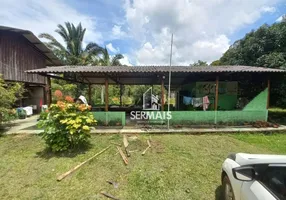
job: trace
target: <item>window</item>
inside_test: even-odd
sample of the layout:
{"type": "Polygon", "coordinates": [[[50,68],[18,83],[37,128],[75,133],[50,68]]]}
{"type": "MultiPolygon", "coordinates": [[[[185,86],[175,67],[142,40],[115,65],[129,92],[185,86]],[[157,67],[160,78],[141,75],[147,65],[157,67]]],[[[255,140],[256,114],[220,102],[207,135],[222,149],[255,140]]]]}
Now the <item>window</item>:
{"type": "Polygon", "coordinates": [[[261,182],[273,193],[280,199],[282,200],[286,200],[286,167],[278,166],[268,166],[265,171],[260,174],[261,176],[261,182]]]}

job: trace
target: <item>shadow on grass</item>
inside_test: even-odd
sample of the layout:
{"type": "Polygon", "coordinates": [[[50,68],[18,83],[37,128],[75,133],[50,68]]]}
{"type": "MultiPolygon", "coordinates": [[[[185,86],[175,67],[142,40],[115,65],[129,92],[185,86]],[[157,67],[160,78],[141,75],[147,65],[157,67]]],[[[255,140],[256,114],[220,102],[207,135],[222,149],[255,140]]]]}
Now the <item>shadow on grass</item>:
{"type": "Polygon", "coordinates": [[[50,159],[56,157],[66,157],[71,158],[75,157],[80,154],[84,154],[86,152],[90,149],[91,149],[92,146],[89,142],[88,144],[77,146],[72,149],[67,150],[62,152],[51,152],[53,151],[49,148],[46,148],[41,151],[37,152],[35,157],[46,159],[50,159]]]}
{"type": "Polygon", "coordinates": [[[222,186],[221,185],[217,187],[215,191],[215,200],[222,200],[223,199],[222,196],[222,186]]]}

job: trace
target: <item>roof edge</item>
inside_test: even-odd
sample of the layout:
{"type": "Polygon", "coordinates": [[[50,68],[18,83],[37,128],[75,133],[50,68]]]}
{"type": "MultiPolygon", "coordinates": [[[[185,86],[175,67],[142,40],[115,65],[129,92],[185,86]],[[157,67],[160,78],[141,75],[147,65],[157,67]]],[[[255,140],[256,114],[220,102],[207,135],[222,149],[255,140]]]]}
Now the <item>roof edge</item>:
{"type": "Polygon", "coordinates": [[[46,66],[62,66],[63,63],[57,57],[45,44],[34,35],[31,31],[22,29],[14,28],[12,27],[0,26],[0,31],[10,31],[21,34],[24,37],[37,49],[39,50],[39,52],[45,56],[46,66]]]}

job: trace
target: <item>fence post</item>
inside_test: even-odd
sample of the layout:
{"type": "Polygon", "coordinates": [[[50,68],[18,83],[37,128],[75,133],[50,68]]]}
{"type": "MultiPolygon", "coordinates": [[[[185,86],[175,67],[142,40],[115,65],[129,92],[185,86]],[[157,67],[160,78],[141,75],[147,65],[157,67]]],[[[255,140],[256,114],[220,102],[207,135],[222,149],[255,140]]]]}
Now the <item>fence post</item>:
{"type": "Polygon", "coordinates": [[[217,114],[218,104],[218,100],[219,86],[219,76],[216,76],[216,82],[215,87],[216,85],[215,92],[215,126],[217,123],[217,114]]]}

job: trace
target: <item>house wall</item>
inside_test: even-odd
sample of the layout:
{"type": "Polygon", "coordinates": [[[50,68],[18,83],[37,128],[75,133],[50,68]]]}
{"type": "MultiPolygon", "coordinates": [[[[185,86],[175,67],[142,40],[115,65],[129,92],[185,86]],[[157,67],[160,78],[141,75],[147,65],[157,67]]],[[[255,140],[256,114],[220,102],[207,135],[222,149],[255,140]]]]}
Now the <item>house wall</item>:
{"type": "Polygon", "coordinates": [[[245,106],[243,110],[246,111],[250,111],[265,110],[267,107],[267,101],[268,93],[268,89],[266,89],[263,91],[255,97],[254,97],[252,101],[251,101],[245,106]]]}
{"type": "MultiPolygon", "coordinates": [[[[267,99],[268,91],[269,90],[265,89],[254,98],[247,104],[243,110],[218,111],[171,111],[172,119],[170,120],[170,124],[207,124],[228,123],[233,123],[237,124],[246,122],[263,121],[267,121],[268,116],[267,103],[267,99]]],[[[221,101],[220,97],[218,101],[221,101]]],[[[156,111],[159,112],[161,111],[156,111]]],[[[153,121],[155,120],[150,120],[153,121]]]]}
{"type": "Polygon", "coordinates": [[[30,70],[40,68],[45,68],[45,59],[43,55],[33,47],[33,45],[23,36],[19,34],[13,32],[5,31],[0,31],[0,72],[3,76],[4,80],[12,81],[16,81],[30,83],[45,84],[45,78],[42,76],[34,74],[29,74],[25,73],[26,70],[30,70]]]}
{"type": "MultiPolygon", "coordinates": [[[[180,124],[184,125],[193,124],[218,124],[222,123],[231,124],[244,124],[245,122],[266,121],[268,117],[267,102],[267,96],[269,90],[265,89],[254,98],[247,104],[243,110],[217,111],[171,111],[172,118],[170,120],[170,124],[173,125],[180,124]]],[[[92,112],[99,125],[103,125],[107,124],[110,125],[116,125],[116,123],[120,123],[120,125],[126,125],[126,116],[125,112],[92,112]]],[[[160,112],[160,116],[167,116],[167,112],[155,111],[144,111],[154,113],[153,117],[154,116],[159,116],[156,114],[160,112]]],[[[160,119],[148,120],[150,124],[158,122],[168,121],[160,119]]]]}
{"type": "MultiPolygon", "coordinates": [[[[188,91],[190,96],[199,98],[204,96],[206,95],[208,96],[210,101],[210,105],[209,110],[214,110],[215,94],[215,82],[196,82],[198,83],[193,83],[182,86],[181,91],[188,91]],[[199,87],[204,85],[208,89],[201,89],[203,88],[199,87]]],[[[218,106],[219,110],[234,110],[236,106],[237,100],[237,91],[234,91],[228,92],[228,89],[229,85],[234,85],[234,87],[237,87],[237,82],[232,81],[234,82],[220,82],[219,85],[219,99],[218,106]]],[[[187,107],[183,105],[183,103],[182,98],[179,103],[179,108],[184,108],[188,110],[192,110],[192,106],[187,107]]]]}
{"type": "Polygon", "coordinates": [[[44,103],[44,87],[27,87],[26,90],[29,91],[30,96],[28,97],[30,98],[24,98],[22,101],[22,105],[23,107],[28,106],[33,106],[33,105],[37,106],[37,109],[32,111],[36,112],[34,113],[39,113],[41,111],[40,102],[41,100],[43,105],[44,103]]]}

